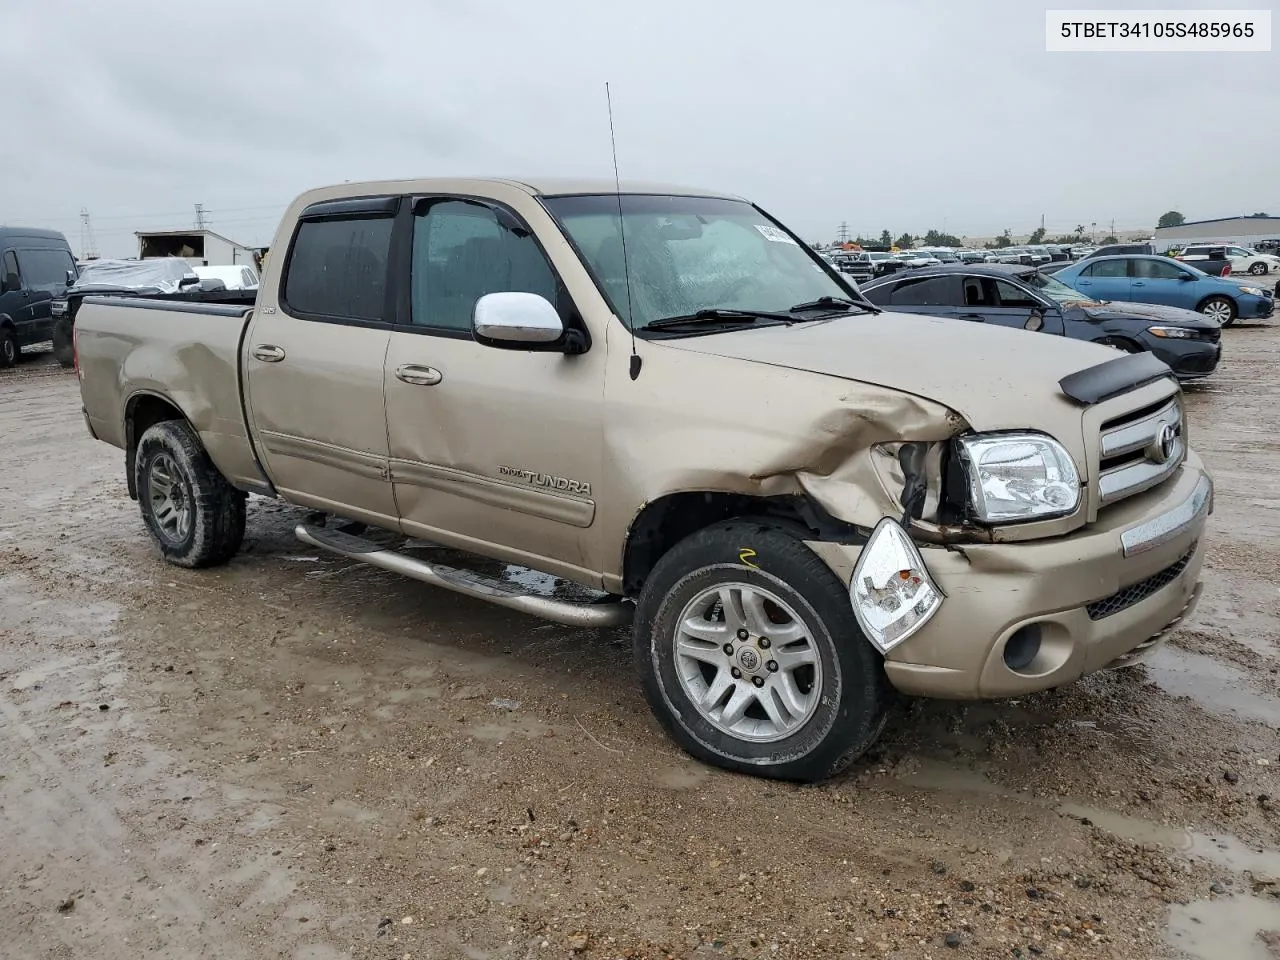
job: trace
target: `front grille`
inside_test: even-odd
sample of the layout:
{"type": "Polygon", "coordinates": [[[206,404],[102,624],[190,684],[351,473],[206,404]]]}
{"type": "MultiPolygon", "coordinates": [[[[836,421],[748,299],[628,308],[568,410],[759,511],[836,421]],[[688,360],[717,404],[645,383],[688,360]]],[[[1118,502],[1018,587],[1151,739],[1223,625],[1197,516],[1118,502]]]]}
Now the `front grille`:
{"type": "Polygon", "coordinates": [[[1096,621],[1120,612],[1143,601],[1174,581],[1184,571],[1191,560],[1195,550],[1195,544],[1192,548],[1172,565],[1139,582],[1123,588],[1111,596],[1087,605],[1086,611],[1090,619],[1096,621]]]}
{"type": "Polygon", "coordinates": [[[1102,507],[1160,485],[1175,473],[1185,457],[1185,444],[1183,438],[1183,413],[1177,396],[1106,422],[1101,431],[1099,452],[1098,501],[1102,507]]]}

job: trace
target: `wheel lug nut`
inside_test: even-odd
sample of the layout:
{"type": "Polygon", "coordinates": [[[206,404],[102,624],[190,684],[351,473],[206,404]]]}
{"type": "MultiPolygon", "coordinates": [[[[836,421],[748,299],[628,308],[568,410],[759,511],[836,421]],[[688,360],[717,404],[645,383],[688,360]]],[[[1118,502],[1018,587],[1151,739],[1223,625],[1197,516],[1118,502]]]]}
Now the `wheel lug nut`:
{"type": "Polygon", "coordinates": [[[731,670],[731,674],[734,679],[741,679],[742,675],[741,671],[737,667],[733,667],[731,670]]]}
{"type": "Polygon", "coordinates": [[[734,652],[734,646],[730,643],[725,643],[722,649],[726,655],[732,656],[734,652]]]}
{"type": "Polygon", "coordinates": [[[759,647],[765,649],[769,648],[771,644],[769,638],[761,636],[758,642],[759,647]]]}
{"type": "Polygon", "coordinates": [[[753,684],[758,688],[763,686],[765,681],[762,677],[756,676],[752,678],[753,684]]]}
{"type": "Polygon", "coordinates": [[[773,660],[769,660],[766,665],[767,669],[771,672],[777,672],[779,668],[777,662],[773,660]]]}
{"type": "Polygon", "coordinates": [[[739,640],[744,641],[748,639],[749,635],[748,631],[743,628],[738,629],[736,634],[739,640]]]}

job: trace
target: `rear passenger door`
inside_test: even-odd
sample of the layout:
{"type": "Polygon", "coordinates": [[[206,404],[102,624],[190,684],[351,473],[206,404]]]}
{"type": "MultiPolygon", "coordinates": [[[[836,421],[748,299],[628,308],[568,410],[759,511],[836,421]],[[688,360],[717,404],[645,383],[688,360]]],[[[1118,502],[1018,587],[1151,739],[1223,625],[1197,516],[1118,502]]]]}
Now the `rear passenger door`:
{"type": "Polygon", "coordinates": [[[1090,263],[1081,272],[1074,287],[1096,300],[1107,300],[1130,301],[1131,283],[1129,276],[1127,259],[1116,257],[1090,263]]]}
{"type": "Polygon", "coordinates": [[[400,197],[374,197],[314,203],[303,211],[284,259],[280,281],[264,285],[242,350],[246,398],[255,444],[274,485],[287,500],[392,529],[399,523],[389,476],[383,376],[394,290],[389,270],[393,230],[400,197]]]}

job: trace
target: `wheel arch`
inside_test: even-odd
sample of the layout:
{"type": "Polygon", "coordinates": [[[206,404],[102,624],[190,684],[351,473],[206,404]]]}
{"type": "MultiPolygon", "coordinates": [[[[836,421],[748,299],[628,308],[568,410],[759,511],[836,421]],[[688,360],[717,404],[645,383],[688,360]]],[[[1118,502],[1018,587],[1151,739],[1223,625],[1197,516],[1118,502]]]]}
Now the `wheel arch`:
{"type": "Polygon", "coordinates": [[[137,493],[134,469],[137,448],[142,435],[151,427],[160,422],[179,420],[186,422],[190,425],[191,421],[172,399],[158,392],[147,390],[138,390],[129,397],[125,405],[124,426],[126,461],[126,475],[129,495],[132,499],[137,500],[137,493]]]}
{"type": "Polygon", "coordinates": [[[659,559],[677,544],[698,531],[735,518],[760,520],[791,533],[799,539],[865,542],[867,531],[832,516],[810,498],[802,495],[762,497],[721,491],[696,490],[670,493],[643,504],[628,527],[622,559],[622,582],[625,595],[636,596],[659,559]]]}

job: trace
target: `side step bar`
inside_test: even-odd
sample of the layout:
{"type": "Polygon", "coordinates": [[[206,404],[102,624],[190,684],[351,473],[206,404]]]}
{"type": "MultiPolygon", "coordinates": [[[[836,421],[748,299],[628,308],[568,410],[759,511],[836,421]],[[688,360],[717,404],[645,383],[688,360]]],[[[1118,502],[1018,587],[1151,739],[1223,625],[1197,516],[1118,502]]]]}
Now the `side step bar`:
{"type": "Polygon", "coordinates": [[[295,529],[296,538],[307,544],[436,586],[568,626],[597,628],[623,626],[632,621],[633,605],[624,601],[593,603],[572,603],[527,593],[508,583],[471,571],[425,562],[346,533],[300,524],[295,529]]]}

